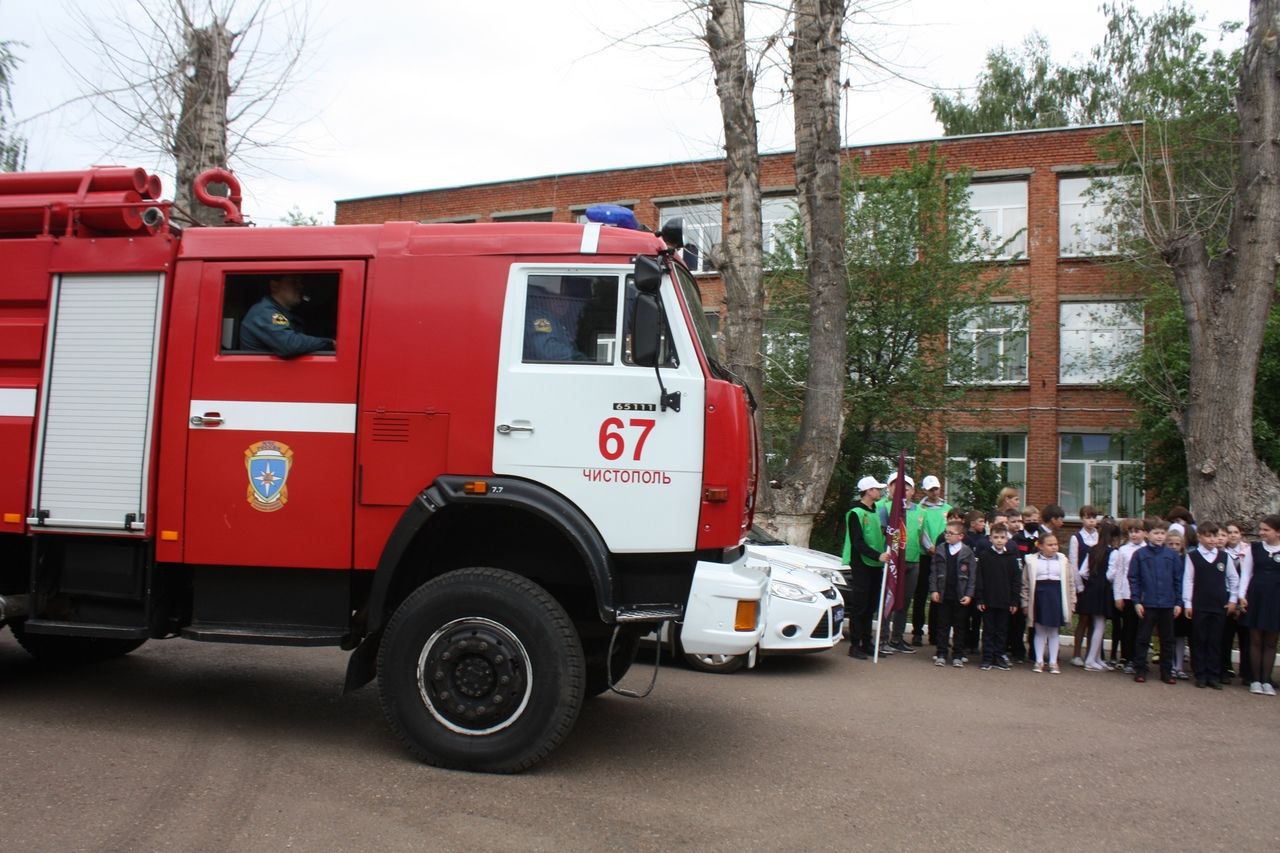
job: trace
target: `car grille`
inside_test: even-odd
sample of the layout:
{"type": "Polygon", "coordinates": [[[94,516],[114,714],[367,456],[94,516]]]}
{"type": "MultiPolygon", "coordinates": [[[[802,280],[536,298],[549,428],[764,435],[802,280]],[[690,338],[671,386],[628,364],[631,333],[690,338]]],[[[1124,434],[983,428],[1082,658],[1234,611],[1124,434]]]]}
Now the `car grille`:
{"type": "Polygon", "coordinates": [[[815,639],[823,639],[831,637],[831,627],[834,622],[834,607],[818,624],[813,631],[810,636],[815,639]]]}

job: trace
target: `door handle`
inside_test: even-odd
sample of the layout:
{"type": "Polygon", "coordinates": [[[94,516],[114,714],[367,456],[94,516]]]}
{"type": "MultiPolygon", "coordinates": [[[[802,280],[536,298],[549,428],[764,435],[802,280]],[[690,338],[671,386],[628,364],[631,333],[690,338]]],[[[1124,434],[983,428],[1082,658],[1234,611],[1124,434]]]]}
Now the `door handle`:
{"type": "Polygon", "coordinates": [[[191,425],[196,426],[218,426],[223,424],[224,420],[220,414],[216,412],[209,412],[201,416],[191,416],[190,421],[191,425]]]}
{"type": "Polygon", "coordinates": [[[528,432],[532,433],[534,430],[533,426],[517,425],[504,424],[497,425],[496,429],[499,434],[506,435],[515,432],[528,432]]]}

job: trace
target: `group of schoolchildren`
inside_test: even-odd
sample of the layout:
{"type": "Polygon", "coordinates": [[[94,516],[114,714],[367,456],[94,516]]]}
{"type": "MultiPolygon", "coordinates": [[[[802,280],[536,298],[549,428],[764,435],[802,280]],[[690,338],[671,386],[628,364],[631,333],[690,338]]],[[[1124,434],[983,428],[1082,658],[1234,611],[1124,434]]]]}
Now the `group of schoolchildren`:
{"type": "MultiPolygon", "coordinates": [[[[1126,519],[1117,524],[1088,505],[1079,509],[1080,529],[1069,534],[1063,530],[1064,510],[1057,505],[1017,508],[1017,491],[1006,488],[994,513],[961,512],[942,501],[937,477],[924,479],[925,498],[913,504],[914,482],[905,476],[906,588],[914,616],[911,643],[905,641],[906,607],[891,615],[892,634],[879,648],[880,655],[911,654],[923,645],[926,620],[936,666],[962,667],[980,652],[981,670],[1007,670],[1028,658],[1023,633],[1030,633],[1032,672],[1058,674],[1061,629],[1077,617],[1070,663],[1088,672],[1121,671],[1140,683],[1147,681],[1152,635],[1158,636],[1160,679],[1170,685],[1193,677],[1197,687],[1219,689],[1237,674],[1253,694],[1277,695],[1271,679],[1280,629],[1280,515],[1267,515],[1258,524],[1259,541],[1245,542],[1241,525],[1154,519],[1126,519]],[[1239,638],[1240,669],[1232,665],[1232,645],[1239,638]],[[1112,626],[1109,654],[1105,642],[1107,622],[1112,626]]],[[[892,486],[868,477],[859,482],[860,499],[848,513],[844,563],[851,568],[854,601],[851,606],[850,655],[861,659],[871,656],[871,621],[889,552],[884,535],[890,508],[884,492],[892,486]]]]}

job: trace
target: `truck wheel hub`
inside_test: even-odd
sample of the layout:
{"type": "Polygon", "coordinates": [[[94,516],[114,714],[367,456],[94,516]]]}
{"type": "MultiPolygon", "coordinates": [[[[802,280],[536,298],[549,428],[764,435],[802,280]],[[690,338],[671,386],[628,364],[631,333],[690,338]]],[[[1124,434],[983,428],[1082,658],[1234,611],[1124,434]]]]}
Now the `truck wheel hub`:
{"type": "Polygon", "coordinates": [[[418,684],[421,698],[434,718],[452,731],[468,735],[490,734],[510,726],[522,715],[527,705],[532,684],[528,654],[515,635],[499,623],[478,616],[451,621],[432,634],[423,647],[418,664],[418,684]]]}

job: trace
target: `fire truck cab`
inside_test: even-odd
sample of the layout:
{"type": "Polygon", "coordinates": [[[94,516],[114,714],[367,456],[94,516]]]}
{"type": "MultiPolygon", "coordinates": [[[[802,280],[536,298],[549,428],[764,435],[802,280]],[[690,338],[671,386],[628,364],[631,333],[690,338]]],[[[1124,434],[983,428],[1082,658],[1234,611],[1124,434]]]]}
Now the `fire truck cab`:
{"type": "Polygon", "coordinates": [[[239,184],[225,171],[200,184],[202,198],[225,209],[230,227],[177,228],[155,178],[138,169],[102,168],[78,172],[0,175],[0,621],[38,658],[85,661],[126,654],[150,639],[337,646],[352,650],[345,687],[355,689],[376,677],[389,722],[418,758],[436,765],[493,771],[524,770],[549,753],[569,732],[584,698],[606,691],[629,667],[640,636],[665,620],[681,620],[688,650],[739,655],[759,642],[766,578],[744,560],[755,486],[753,422],[744,388],[717,363],[693,279],[658,235],[597,222],[260,228],[237,227],[239,184]],[[292,358],[246,346],[245,316],[264,299],[269,323],[326,339],[327,346],[292,358]],[[300,281],[309,302],[278,305],[274,281],[300,281]],[[210,179],[230,186],[231,200],[207,193],[210,179]]]}

